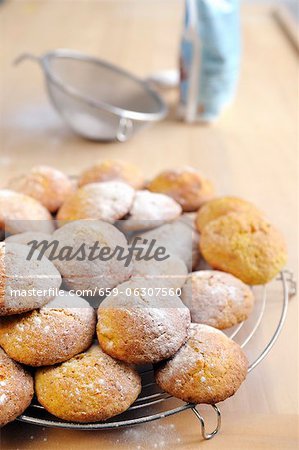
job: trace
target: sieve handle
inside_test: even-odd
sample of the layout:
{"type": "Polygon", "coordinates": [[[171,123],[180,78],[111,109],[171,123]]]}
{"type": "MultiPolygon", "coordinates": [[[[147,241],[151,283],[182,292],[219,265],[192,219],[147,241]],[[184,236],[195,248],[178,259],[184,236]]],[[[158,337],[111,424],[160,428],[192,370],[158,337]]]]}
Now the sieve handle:
{"type": "Polygon", "coordinates": [[[119,123],[118,129],[116,135],[117,140],[120,142],[124,142],[132,135],[133,131],[133,124],[132,120],[124,117],[121,117],[119,123]]]}
{"type": "Polygon", "coordinates": [[[38,57],[30,53],[23,53],[18,56],[18,57],[14,59],[13,64],[16,65],[17,65],[25,60],[31,60],[35,62],[41,63],[41,59],[38,57]]]}

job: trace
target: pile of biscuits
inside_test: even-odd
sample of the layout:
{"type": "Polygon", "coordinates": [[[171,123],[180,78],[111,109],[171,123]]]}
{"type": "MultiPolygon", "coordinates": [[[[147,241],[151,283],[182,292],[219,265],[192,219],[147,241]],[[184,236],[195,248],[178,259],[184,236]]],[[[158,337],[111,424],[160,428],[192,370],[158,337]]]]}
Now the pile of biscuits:
{"type": "Polygon", "coordinates": [[[142,388],[138,365],[153,364],[157,384],[168,393],[186,402],[199,403],[217,403],[233,395],[246,377],[248,362],[241,348],[221,331],[246,320],[254,307],[254,296],[250,285],[265,284],[275,277],[286,262],[286,249],[283,237],[253,204],[235,197],[216,197],[212,183],[192,167],[164,171],[148,182],[138,168],[131,164],[107,159],[82,172],[76,181],[56,169],[45,166],[34,167],[29,173],[12,180],[0,192],[0,230],[3,234],[0,251],[0,427],[16,418],[29,406],[34,394],[48,412],[66,421],[93,422],[106,420],[127,410],[137,398],[142,388]],[[128,264],[119,259],[83,261],[51,258],[48,249],[41,259],[35,251],[28,260],[29,244],[34,240],[57,241],[57,251],[100,242],[112,249],[128,249],[132,238],[137,236],[144,242],[153,242],[167,249],[168,257],[162,261],[134,259],[128,264]],[[105,290],[104,298],[95,300],[77,293],[95,289],[105,290]]]}

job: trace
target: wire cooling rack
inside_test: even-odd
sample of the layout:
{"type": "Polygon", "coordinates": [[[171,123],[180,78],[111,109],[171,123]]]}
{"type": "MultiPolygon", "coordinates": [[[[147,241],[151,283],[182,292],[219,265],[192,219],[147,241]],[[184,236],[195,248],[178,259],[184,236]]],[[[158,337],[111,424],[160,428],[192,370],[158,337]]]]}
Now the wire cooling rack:
{"type": "MultiPolygon", "coordinates": [[[[145,367],[140,370],[143,388],[141,394],[132,406],[124,413],[104,422],[82,424],[63,421],[48,413],[35,399],[25,413],[17,419],[34,425],[81,430],[104,430],[131,426],[164,418],[190,409],[200,422],[201,434],[204,440],[212,439],[219,431],[221,426],[221,413],[218,405],[210,405],[216,416],[216,427],[208,433],[204,417],[199,411],[199,406],[191,403],[185,403],[172,397],[160,389],[154,382],[153,367],[145,367]]],[[[249,373],[269,354],[281,331],[286,317],[289,298],[296,293],[296,285],[292,273],[284,270],[275,281],[267,285],[254,288],[256,300],[254,311],[248,320],[239,324],[225,333],[234,340],[243,348],[247,346],[254,350],[260,345],[258,331],[260,325],[266,318],[267,310],[271,308],[270,301],[281,302],[281,311],[277,321],[276,328],[261,349],[252,356],[252,361],[247,369],[249,373]],[[273,283],[279,283],[281,291],[277,300],[277,286],[272,296],[271,289],[273,283]]]]}

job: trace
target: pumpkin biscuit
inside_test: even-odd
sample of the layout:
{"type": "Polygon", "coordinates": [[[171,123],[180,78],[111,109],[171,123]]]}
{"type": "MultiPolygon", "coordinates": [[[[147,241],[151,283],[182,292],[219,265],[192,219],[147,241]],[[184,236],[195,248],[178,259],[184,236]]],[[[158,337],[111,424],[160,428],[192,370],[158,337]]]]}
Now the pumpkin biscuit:
{"type": "Polygon", "coordinates": [[[17,363],[10,359],[8,355],[0,348],[0,427],[1,427],[14,420],[25,411],[30,404],[34,393],[33,384],[33,380],[30,374],[17,363]]]}
{"type": "Polygon", "coordinates": [[[40,260],[38,260],[38,253],[34,252],[30,260],[28,260],[29,248],[24,245],[13,243],[0,243],[0,316],[18,314],[32,310],[43,306],[55,297],[56,291],[61,286],[61,275],[52,263],[45,256],[40,260]]]}
{"type": "Polygon", "coordinates": [[[190,323],[190,313],[177,296],[163,296],[159,294],[151,296],[147,290],[151,284],[144,281],[140,284],[136,281],[130,281],[118,286],[119,295],[107,297],[101,304],[98,310],[98,316],[97,333],[100,344],[104,351],[113,357],[129,363],[138,364],[154,363],[170,357],[175,354],[185,341],[190,323]],[[127,295],[130,288],[131,295],[127,295]]]}
{"type": "Polygon", "coordinates": [[[34,166],[29,172],[14,179],[8,185],[9,189],[25,194],[37,200],[52,213],[57,211],[66,199],[73,191],[73,184],[69,177],[57,169],[47,166],[42,165],[40,166],[34,166]]]}
{"type": "Polygon", "coordinates": [[[259,215],[261,215],[261,213],[253,204],[242,199],[237,197],[226,196],[224,197],[219,197],[211,200],[205,203],[199,210],[196,217],[195,221],[196,227],[200,233],[202,232],[204,227],[210,222],[214,220],[223,215],[227,214],[231,212],[247,212],[259,215]]]}
{"type": "Polygon", "coordinates": [[[214,188],[211,181],[202,176],[198,171],[192,168],[186,167],[186,168],[175,170],[166,170],[158,175],[149,183],[148,187],[149,191],[162,193],[170,196],[180,204],[185,212],[197,211],[203,204],[214,196],[214,188]]]}
{"type": "Polygon", "coordinates": [[[155,373],[155,378],[158,385],[168,393],[186,402],[213,404],[220,402],[235,394],[241,384],[246,378],[248,362],[246,357],[239,345],[230,339],[222,332],[206,325],[198,324],[192,324],[189,333],[189,337],[187,341],[173,358],[158,367],[155,373]]]}
{"type": "Polygon", "coordinates": [[[79,179],[79,187],[90,183],[94,183],[110,181],[122,181],[130,185],[135,189],[141,189],[144,185],[144,178],[142,173],[138,167],[130,163],[118,160],[104,160],[96,163],[84,171],[82,173],[79,179]]]}
{"type": "Polygon", "coordinates": [[[201,253],[212,268],[218,269],[232,274],[247,284],[251,285],[264,284],[273,279],[285,264],[287,257],[286,246],[281,233],[263,218],[258,216],[247,213],[238,213],[234,212],[220,217],[205,226],[201,235],[200,244],[201,253]]]}
{"type": "Polygon", "coordinates": [[[62,362],[87,349],[92,343],[93,337],[95,332],[96,320],[94,309],[83,299],[79,297],[71,295],[66,292],[64,296],[59,296],[40,309],[24,314],[2,318],[0,321],[0,344],[9,356],[20,363],[31,366],[43,366],[55,364],[62,362]]]}
{"type": "Polygon", "coordinates": [[[80,188],[65,201],[59,210],[57,215],[57,219],[62,226],[64,222],[85,219],[103,220],[109,222],[113,222],[120,219],[126,215],[129,211],[133,202],[135,192],[131,186],[122,182],[116,181],[97,183],[88,184],[80,188]]]}
{"type": "Polygon", "coordinates": [[[254,303],[254,297],[251,289],[240,280],[230,274],[218,271],[208,270],[203,270],[190,273],[182,289],[182,293],[181,297],[184,304],[190,309],[192,322],[206,324],[219,329],[225,329],[233,326],[247,319],[252,310],[254,303]]]}
{"type": "Polygon", "coordinates": [[[54,230],[54,222],[50,213],[42,204],[35,199],[27,195],[7,189],[0,189],[0,228],[11,234],[15,234],[30,231],[37,231],[47,233],[52,233],[54,230]]]}
{"type": "Polygon", "coordinates": [[[35,376],[35,387],[38,400],[50,413],[64,420],[78,422],[94,422],[106,420],[127,410],[136,399],[141,391],[141,380],[139,374],[131,367],[121,362],[115,360],[103,352],[98,345],[94,345],[86,352],[78,355],[60,365],[38,369],[35,376]]]}

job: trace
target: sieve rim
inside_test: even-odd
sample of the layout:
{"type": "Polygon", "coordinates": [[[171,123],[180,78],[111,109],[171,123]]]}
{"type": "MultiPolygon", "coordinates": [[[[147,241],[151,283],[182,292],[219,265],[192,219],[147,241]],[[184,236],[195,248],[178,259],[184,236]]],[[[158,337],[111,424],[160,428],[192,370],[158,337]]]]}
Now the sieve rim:
{"type": "Polygon", "coordinates": [[[65,93],[90,106],[97,109],[102,109],[121,118],[126,118],[138,121],[151,122],[162,120],[166,115],[168,110],[166,104],[159,94],[150,87],[147,82],[130,73],[130,72],[104,60],[72,50],[66,49],[57,49],[44,54],[40,59],[43,68],[48,80],[65,93]],[[126,109],[98,100],[94,100],[84,95],[74,88],[61,82],[50,67],[50,61],[56,58],[66,58],[88,62],[105,67],[118,73],[135,82],[151,97],[155,100],[159,108],[159,112],[143,112],[126,109]]]}

